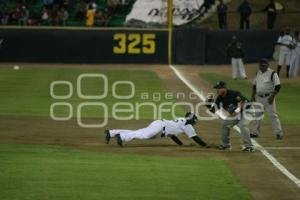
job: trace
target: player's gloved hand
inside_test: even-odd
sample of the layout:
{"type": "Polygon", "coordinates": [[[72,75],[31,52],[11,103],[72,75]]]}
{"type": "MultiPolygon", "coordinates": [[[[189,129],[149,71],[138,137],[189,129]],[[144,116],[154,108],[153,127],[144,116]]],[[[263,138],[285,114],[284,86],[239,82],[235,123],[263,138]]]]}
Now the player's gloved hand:
{"type": "Polygon", "coordinates": [[[274,100],[274,97],[276,96],[272,95],[268,98],[268,103],[271,104],[273,104],[274,100]]]}
{"type": "Polygon", "coordinates": [[[205,101],[211,103],[215,102],[214,101],[214,95],[210,93],[211,94],[207,94],[209,95],[207,96],[205,101]]]}
{"type": "Polygon", "coordinates": [[[233,111],[235,111],[237,107],[235,105],[231,104],[230,104],[227,109],[227,111],[231,114],[235,112],[233,111]]]}
{"type": "Polygon", "coordinates": [[[214,102],[214,98],[208,98],[207,97],[206,102],[211,103],[212,103],[214,102]]]}

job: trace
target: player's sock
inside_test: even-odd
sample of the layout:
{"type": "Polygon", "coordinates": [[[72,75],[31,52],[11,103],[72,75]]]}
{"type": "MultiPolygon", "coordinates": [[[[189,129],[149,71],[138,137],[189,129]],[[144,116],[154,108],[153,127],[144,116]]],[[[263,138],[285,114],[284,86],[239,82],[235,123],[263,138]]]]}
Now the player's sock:
{"type": "Polygon", "coordinates": [[[288,64],[286,67],[286,77],[288,78],[289,77],[289,73],[290,67],[288,64]]]}
{"type": "Polygon", "coordinates": [[[277,72],[278,76],[279,76],[282,66],[278,65],[277,68],[277,72]]]}

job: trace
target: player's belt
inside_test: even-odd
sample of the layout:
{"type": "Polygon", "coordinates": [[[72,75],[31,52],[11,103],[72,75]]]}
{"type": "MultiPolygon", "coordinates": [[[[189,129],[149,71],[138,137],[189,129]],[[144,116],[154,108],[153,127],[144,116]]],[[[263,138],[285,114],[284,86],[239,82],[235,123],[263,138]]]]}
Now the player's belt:
{"type": "Polygon", "coordinates": [[[258,94],[258,96],[262,98],[270,96],[270,93],[265,93],[267,94],[258,94]]]}

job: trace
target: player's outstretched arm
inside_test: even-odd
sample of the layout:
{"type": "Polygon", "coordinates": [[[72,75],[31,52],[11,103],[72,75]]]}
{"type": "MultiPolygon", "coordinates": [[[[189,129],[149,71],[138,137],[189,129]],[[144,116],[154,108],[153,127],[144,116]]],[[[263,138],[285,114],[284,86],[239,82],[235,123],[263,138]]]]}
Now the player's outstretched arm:
{"type": "Polygon", "coordinates": [[[179,138],[174,135],[170,135],[170,137],[174,142],[180,146],[184,145],[183,144],[179,139],[177,139],[179,138]]]}
{"type": "Polygon", "coordinates": [[[198,136],[193,136],[192,139],[198,144],[204,147],[210,147],[198,136]]]}

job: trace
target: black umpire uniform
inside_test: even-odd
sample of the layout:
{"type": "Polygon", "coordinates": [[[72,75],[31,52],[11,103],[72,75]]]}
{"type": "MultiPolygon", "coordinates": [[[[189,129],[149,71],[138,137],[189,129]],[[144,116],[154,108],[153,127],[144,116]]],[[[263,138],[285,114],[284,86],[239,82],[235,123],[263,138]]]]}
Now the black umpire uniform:
{"type": "Polygon", "coordinates": [[[230,139],[229,134],[230,136],[230,129],[235,126],[239,127],[244,146],[243,151],[250,152],[254,151],[253,145],[250,138],[250,132],[247,126],[250,122],[250,119],[246,117],[243,111],[243,108],[248,109],[252,106],[244,106],[244,103],[248,102],[248,99],[242,95],[239,91],[229,90],[226,86],[226,82],[220,81],[215,84],[214,88],[217,89],[218,96],[215,101],[211,98],[206,101],[215,103],[210,107],[210,111],[215,112],[217,108],[218,110],[223,108],[225,110],[229,113],[230,117],[223,120],[222,128],[221,133],[222,144],[218,148],[222,150],[231,149],[230,139]]]}

